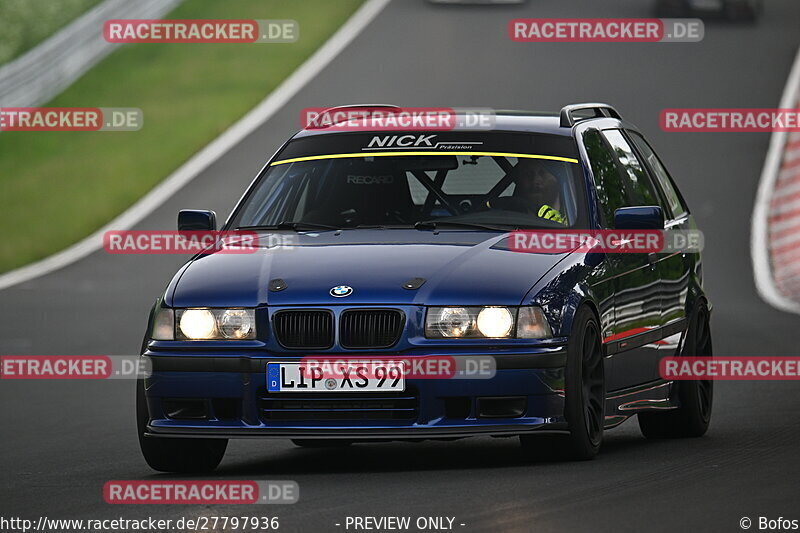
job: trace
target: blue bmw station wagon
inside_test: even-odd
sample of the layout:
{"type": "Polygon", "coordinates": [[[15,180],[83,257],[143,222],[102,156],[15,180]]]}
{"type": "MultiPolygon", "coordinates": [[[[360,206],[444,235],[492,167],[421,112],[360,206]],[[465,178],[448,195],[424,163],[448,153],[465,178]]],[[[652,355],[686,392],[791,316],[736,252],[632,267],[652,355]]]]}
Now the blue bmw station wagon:
{"type": "MultiPolygon", "coordinates": [[[[386,132],[321,127],[297,132],[265,165],[220,230],[257,234],[259,245],[253,253],[207,252],[191,258],[178,272],[152,308],[142,350],[153,371],[137,383],[137,421],[140,446],[148,465],[159,471],[210,471],[222,461],[229,438],[290,438],[298,446],[333,446],[369,441],[460,438],[470,436],[518,436],[525,451],[535,458],[551,447],[574,459],[590,459],[598,453],[605,431],[636,415],[646,437],[703,436],[709,424],[712,406],[711,381],[665,381],[658,371],[663,356],[711,356],[710,305],[703,291],[701,254],[684,252],[610,253],[579,249],[549,253],[519,253],[509,243],[514,230],[695,230],[694,218],[663,163],[641,133],[607,104],[576,104],[553,114],[497,112],[493,129],[386,132]],[[491,373],[461,379],[431,378],[408,372],[409,362],[433,357],[490,362],[491,373]],[[342,375],[306,378],[301,362],[310,357],[329,357],[341,362],[342,375]]],[[[216,217],[212,211],[184,210],[178,215],[178,230],[217,230],[216,217]]]]}

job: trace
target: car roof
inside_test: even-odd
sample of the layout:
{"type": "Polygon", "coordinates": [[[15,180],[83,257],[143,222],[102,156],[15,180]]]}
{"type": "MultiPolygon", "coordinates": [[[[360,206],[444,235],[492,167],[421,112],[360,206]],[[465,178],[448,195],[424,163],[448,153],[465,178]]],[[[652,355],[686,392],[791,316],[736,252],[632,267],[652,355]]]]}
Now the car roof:
{"type": "MultiPolygon", "coordinates": [[[[621,126],[628,127],[634,126],[626,122],[615,108],[607,104],[594,103],[572,104],[563,107],[559,113],[515,110],[497,110],[485,108],[428,108],[432,110],[445,111],[459,117],[474,116],[481,112],[490,114],[494,120],[491,128],[482,127],[468,128],[459,127],[456,131],[491,132],[517,132],[536,133],[566,137],[574,137],[574,125],[591,121],[600,121],[607,126],[610,122],[617,127],[621,126]],[[588,110],[593,116],[578,116],[579,112],[585,114],[588,110]]],[[[385,133],[387,128],[365,128],[356,122],[351,123],[353,127],[347,128],[348,121],[336,122],[336,127],[325,126],[301,130],[293,138],[311,137],[318,135],[334,135],[342,133],[385,133]]],[[[395,105],[377,104],[355,104],[324,109],[321,114],[343,111],[359,111],[370,110],[390,112],[394,110],[398,112],[404,109],[395,105]]],[[[405,108],[415,112],[426,108],[405,108]]],[[[422,127],[418,131],[427,131],[422,127]]]]}
{"type": "MultiPolygon", "coordinates": [[[[548,134],[569,137],[573,136],[572,127],[561,127],[559,115],[555,113],[514,110],[492,110],[493,114],[494,124],[491,129],[481,128],[458,128],[458,131],[465,131],[522,132],[548,134]]],[[[316,128],[300,130],[293,138],[302,138],[311,136],[347,133],[365,133],[386,132],[386,129],[376,129],[361,128],[345,129],[346,122],[337,123],[338,128],[316,128]]],[[[467,116],[466,112],[456,110],[454,116],[459,117],[467,116]]],[[[475,111],[489,111],[476,109],[475,111]]]]}

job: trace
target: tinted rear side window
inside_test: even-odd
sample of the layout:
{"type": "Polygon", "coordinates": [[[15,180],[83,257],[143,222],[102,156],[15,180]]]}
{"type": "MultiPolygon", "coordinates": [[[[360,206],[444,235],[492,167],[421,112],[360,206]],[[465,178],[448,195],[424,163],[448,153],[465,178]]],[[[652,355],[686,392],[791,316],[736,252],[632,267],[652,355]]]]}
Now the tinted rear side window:
{"type": "Polygon", "coordinates": [[[667,171],[656,154],[644,138],[639,134],[635,132],[628,132],[632,140],[648,164],[659,183],[664,194],[672,214],[672,218],[676,218],[685,213],[686,209],[681,201],[680,196],[677,192],[667,171]]]}
{"type": "Polygon", "coordinates": [[[620,130],[607,130],[603,132],[627,177],[625,184],[627,198],[630,206],[661,206],[661,200],[642,163],[637,157],[632,148],[620,130]]]}

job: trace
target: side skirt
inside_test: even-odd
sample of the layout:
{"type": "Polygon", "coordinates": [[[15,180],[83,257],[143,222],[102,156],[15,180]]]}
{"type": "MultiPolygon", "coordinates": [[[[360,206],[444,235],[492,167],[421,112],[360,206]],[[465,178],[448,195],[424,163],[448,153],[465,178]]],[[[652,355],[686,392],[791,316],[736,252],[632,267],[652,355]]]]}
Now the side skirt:
{"type": "Polygon", "coordinates": [[[605,429],[613,428],[639,412],[655,410],[671,410],[679,407],[678,402],[672,398],[673,381],[658,380],[656,381],[608,393],[605,406],[605,429]]]}

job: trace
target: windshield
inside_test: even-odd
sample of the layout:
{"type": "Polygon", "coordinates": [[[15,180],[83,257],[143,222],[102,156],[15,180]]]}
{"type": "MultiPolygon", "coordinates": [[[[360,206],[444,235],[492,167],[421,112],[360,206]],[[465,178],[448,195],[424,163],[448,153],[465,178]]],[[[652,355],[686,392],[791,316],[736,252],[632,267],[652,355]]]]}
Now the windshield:
{"type": "Polygon", "coordinates": [[[429,153],[399,152],[330,154],[287,159],[277,158],[267,169],[236,212],[232,224],[233,228],[282,226],[293,229],[379,227],[412,227],[481,226],[488,229],[531,228],[583,228],[587,219],[580,167],[574,159],[538,154],[509,154],[466,151],[429,153]]]}

